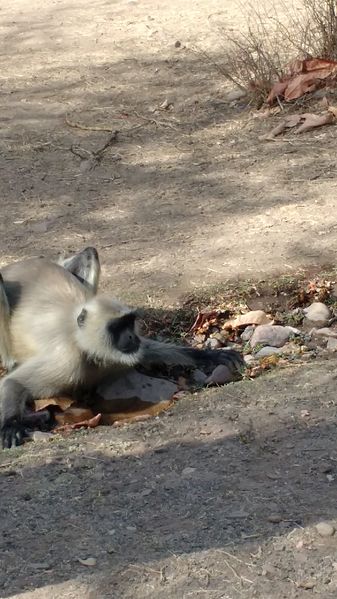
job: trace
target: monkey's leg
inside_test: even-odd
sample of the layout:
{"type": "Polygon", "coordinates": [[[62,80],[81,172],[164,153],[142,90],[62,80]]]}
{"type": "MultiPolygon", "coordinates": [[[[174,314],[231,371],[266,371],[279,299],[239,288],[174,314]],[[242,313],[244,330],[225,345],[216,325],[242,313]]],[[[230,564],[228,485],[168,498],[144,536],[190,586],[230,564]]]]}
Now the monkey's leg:
{"type": "Polygon", "coordinates": [[[217,350],[205,350],[186,347],[182,347],[175,345],[157,341],[146,338],[141,338],[141,344],[143,351],[143,356],[140,363],[145,366],[149,366],[157,364],[190,366],[215,365],[223,364],[228,366],[234,372],[242,372],[244,369],[244,362],[242,357],[239,352],[231,349],[217,350]]]}
{"type": "Polygon", "coordinates": [[[70,258],[60,261],[60,265],[61,265],[79,279],[83,284],[87,286],[96,294],[98,286],[100,274],[100,265],[98,253],[96,249],[92,247],[89,247],[70,258]]]}
{"type": "Polygon", "coordinates": [[[11,370],[15,366],[15,361],[12,355],[11,347],[10,326],[10,308],[4,285],[4,281],[0,272],[0,359],[2,364],[7,370],[11,370]]]}

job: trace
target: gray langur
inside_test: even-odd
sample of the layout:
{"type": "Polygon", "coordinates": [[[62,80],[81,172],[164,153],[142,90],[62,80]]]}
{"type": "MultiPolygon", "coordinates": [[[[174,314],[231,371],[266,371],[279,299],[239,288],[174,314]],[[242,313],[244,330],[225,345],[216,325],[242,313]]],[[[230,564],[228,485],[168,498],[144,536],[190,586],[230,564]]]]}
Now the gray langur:
{"type": "Polygon", "coordinates": [[[42,258],[35,258],[15,263],[4,268],[0,282],[0,359],[9,371],[0,384],[0,434],[4,448],[22,444],[25,432],[25,408],[34,399],[94,389],[106,376],[117,378],[126,371],[140,365],[148,366],[155,364],[195,366],[202,363],[226,364],[239,371],[243,365],[242,357],[234,350],[201,350],[169,344],[142,337],[139,333],[136,311],[112,299],[96,294],[100,272],[100,266],[97,251],[93,248],[87,248],[78,254],[58,264],[42,258]]]}

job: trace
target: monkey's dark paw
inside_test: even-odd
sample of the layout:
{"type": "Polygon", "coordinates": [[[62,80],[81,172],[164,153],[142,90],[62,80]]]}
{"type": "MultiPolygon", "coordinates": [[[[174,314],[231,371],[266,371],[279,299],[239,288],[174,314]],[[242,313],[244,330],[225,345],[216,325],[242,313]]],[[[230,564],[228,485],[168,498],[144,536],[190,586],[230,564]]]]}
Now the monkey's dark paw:
{"type": "Polygon", "coordinates": [[[23,423],[15,418],[4,422],[1,428],[0,432],[2,444],[2,449],[9,449],[12,447],[18,446],[22,444],[24,440],[25,436],[25,431],[23,423]]]}

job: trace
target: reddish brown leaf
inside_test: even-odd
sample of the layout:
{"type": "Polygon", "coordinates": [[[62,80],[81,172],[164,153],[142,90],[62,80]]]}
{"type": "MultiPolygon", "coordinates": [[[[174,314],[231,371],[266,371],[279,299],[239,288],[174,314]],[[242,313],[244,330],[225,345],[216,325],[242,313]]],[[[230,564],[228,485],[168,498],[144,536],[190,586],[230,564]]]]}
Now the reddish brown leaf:
{"type": "Polygon", "coordinates": [[[156,416],[163,411],[167,410],[174,404],[174,400],[169,400],[156,403],[150,403],[142,402],[142,407],[139,406],[138,409],[134,410],[130,409],[123,412],[118,412],[107,414],[108,413],[102,414],[101,423],[105,425],[116,425],[120,424],[136,422],[140,421],[156,416]]]}
{"type": "Polygon", "coordinates": [[[74,407],[72,406],[63,412],[57,413],[55,414],[55,418],[56,422],[60,425],[71,424],[75,424],[83,421],[90,420],[94,416],[94,412],[90,409],[83,407],[74,407]]]}
{"type": "Polygon", "coordinates": [[[308,59],[303,61],[297,60],[289,66],[289,71],[288,75],[284,77],[282,81],[277,82],[272,88],[267,99],[268,104],[272,104],[278,96],[283,97],[285,101],[290,101],[301,97],[305,94],[316,89],[321,86],[323,81],[327,79],[336,77],[337,73],[337,62],[328,60],[316,59],[308,59]]]}
{"type": "Polygon", "coordinates": [[[215,310],[207,312],[199,312],[192,326],[189,331],[190,332],[194,332],[199,331],[203,327],[212,323],[215,323],[219,314],[219,311],[215,310]]]}
{"type": "Polygon", "coordinates": [[[52,431],[58,433],[65,432],[69,432],[76,429],[83,428],[94,428],[98,426],[100,424],[101,420],[101,414],[97,414],[97,415],[93,417],[88,420],[84,420],[80,422],[76,422],[72,424],[65,424],[57,427],[52,431]]]}

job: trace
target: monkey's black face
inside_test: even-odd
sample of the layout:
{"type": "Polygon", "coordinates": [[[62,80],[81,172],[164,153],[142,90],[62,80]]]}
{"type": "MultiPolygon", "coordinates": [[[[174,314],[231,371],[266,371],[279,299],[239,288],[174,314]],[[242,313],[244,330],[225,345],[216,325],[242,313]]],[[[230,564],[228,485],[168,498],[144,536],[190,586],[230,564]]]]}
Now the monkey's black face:
{"type": "Polygon", "coordinates": [[[133,313],[129,313],[119,318],[111,320],[107,325],[107,330],[112,347],[118,349],[121,353],[130,354],[137,352],[140,346],[140,340],[135,330],[135,325],[136,315],[133,313]]]}

